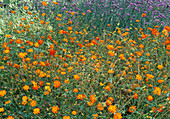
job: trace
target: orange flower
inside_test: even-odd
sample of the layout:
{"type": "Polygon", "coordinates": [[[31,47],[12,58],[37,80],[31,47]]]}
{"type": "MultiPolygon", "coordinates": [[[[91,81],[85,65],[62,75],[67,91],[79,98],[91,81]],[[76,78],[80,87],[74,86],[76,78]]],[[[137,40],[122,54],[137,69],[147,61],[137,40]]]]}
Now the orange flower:
{"type": "Polygon", "coordinates": [[[37,102],[34,100],[33,99],[30,103],[30,104],[32,107],[36,106],[37,102]]]}
{"type": "Polygon", "coordinates": [[[166,48],[168,50],[170,50],[170,45],[167,45],[166,48]]]}
{"type": "Polygon", "coordinates": [[[92,102],[88,101],[87,104],[88,106],[92,106],[94,104],[92,102]]]}
{"type": "Polygon", "coordinates": [[[160,33],[156,30],[158,29],[152,29],[152,34],[156,36],[158,36],[160,33]]]}
{"type": "Polygon", "coordinates": [[[107,105],[111,105],[112,103],[112,101],[108,99],[107,98],[106,103],[107,105]]]}
{"type": "Polygon", "coordinates": [[[54,56],[56,51],[54,51],[56,50],[52,48],[51,50],[50,48],[50,55],[54,56]]]}
{"type": "Polygon", "coordinates": [[[72,30],[72,27],[68,27],[68,30],[72,30]]]}
{"type": "Polygon", "coordinates": [[[0,109],[0,112],[4,112],[4,108],[2,106],[0,109]]]}
{"type": "Polygon", "coordinates": [[[130,107],[129,108],[129,112],[131,113],[135,111],[136,111],[136,106],[132,106],[130,107]]]}
{"type": "Polygon", "coordinates": [[[38,41],[37,43],[36,41],[34,45],[37,49],[39,46],[38,41]]]}
{"type": "Polygon", "coordinates": [[[44,22],[43,20],[42,20],[40,20],[40,24],[42,24],[43,26],[44,22]]]}
{"type": "Polygon", "coordinates": [[[20,39],[16,39],[16,43],[19,44],[21,43],[21,40],[20,39]]]}
{"type": "Polygon", "coordinates": [[[148,101],[152,101],[153,99],[153,98],[150,94],[147,98],[148,101]]]}
{"type": "Polygon", "coordinates": [[[7,119],[14,119],[14,117],[12,116],[8,116],[7,119]]]}
{"type": "Polygon", "coordinates": [[[64,116],[63,119],[70,119],[70,116],[64,116]]]}
{"type": "Polygon", "coordinates": [[[112,50],[113,50],[114,46],[112,45],[107,45],[107,49],[112,50]]]}
{"type": "Polygon", "coordinates": [[[40,109],[38,108],[34,108],[33,111],[34,114],[39,114],[40,113],[40,109]]]}
{"type": "Polygon", "coordinates": [[[165,26],[165,29],[170,32],[170,27],[169,26],[165,26]]]}
{"type": "Polygon", "coordinates": [[[146,15],[146,13],[143,13],[141,16],[141,17],[145,17],[146,15]]]}
{"type": "Polygon", "coordinates": [[[153,93],[160,96],[161,92],[161,88],[157,87],[154,87],[155,91],[154,89],[153,93]]]}
{"type": "Polygon", "coordinates": [[[23,87],[24,90],[28,90],[29,88],[29,86],[25,85],[23,87]]]}
{"type": "Polygon", "coordinates": [[[160,79],[156,82],[161,83],[165,81],[160,79]]]}
{"type": "Polygon", "coordinates": [[[41,40],[38,40],[38,42],[40,45],[43,44],[43,40],[39,39],[41,40]]]}
{"type": "Polygon", "coordinates": [[[78,90],[79,89],[75,88],[74,87],[73,92],[78,92],[78,90]]]}
{"type": "Polygon", "coordinates": [[[5,106],[6,105],[10,103],[12,102],[9,100],[5,102],[5,106]]]}
{"type": "Polygon", "coordinates": [[[110,91],[110,88],[108,84],[104,89],[110,91]]]}
{"type": "Polygon", "coordinates": [[[141,81],[142,80],[142,76],[138,74],[137,73],[136,78],[137,80],[141,81]]]}
{"type": "Polygon", "coordinates": [[[56,80],[55,82],[54,80],[54,86],[55,88],[59,88],[61,85],[60,81],[56,80]]]}
{"type": "Polygon", "coordinates": [[[76,111],[72,111],[72,114],[75,115],[78,113],[76,111]]]}
{"type": "Polygon", "coordinates": [[[122,119],[122,117],[121,113],[116,112],[114,115],[113,119],[122,119]]]}
{"type": "Polygon", "coordinates": [[[26,10],[28,10],[28,7],[24,6],[23,8],[26,10]]]}
{"type": "Polygon", "coordinates": [[[124,54],[120,54],[119,57],[121,60],[125,60],[124,54]]]}
{"type": "Polygon", "coordinates": [[[77,74],[78,75],[74,75],[74,79],[79,80],[80,78],[81,77],[77,74]]]}
{"type": "Polygon", "coordinates": [[[47,4],[44,0],[42,3],[42,5],[47,6],[47,4]]]}
{"type": "Polygon", "coordinates": [[[109,51],[108,54],[109,55],[112,57],[115,56],[115,52],[111,51],[109,51]]]}
{"type": "Polygon", "coordinates": [[[134,93],[133,98],[136,99],[138,98],[138,94],[136,93],[134,93]]]}
{"type": "Polygon", "coordinates": [[[117,106],[115,105],[110,105],[108,108],[109,112],[114,113],[117,111],[117,106]]]}
{"type": "Polygon", "coordinates": [[[53,114],[54,113],[58,113],[59,107],[57,106],[53,106],[52,109],[53,114]]]}
{"type": "Polygon", "coordinates": [[[96,99],[95,95],[91,95],[90,97],[90,101],[93,103],[95,103],[96,99]]]}
{"type": "Polygon", "coordinates": [[[101,111],[104,110],[104,106],[103,108],[102,104],[98,103],[97,105],[97,109],[101,111]]]}
{"type": "Polygon", "coordinates": [[[47,14],[43,13],[40,15],[44,16],[47,14]]]}
{"type": "Polygon", "coordinates": [[[114,71],[113,70],[109,70],[108,73],[114,73],[114,71]]]}
{"type": "Polygon", "coordinates": [[[158,65],[157,67],[160,71],[163,67],[162,65],[158,65]]]}

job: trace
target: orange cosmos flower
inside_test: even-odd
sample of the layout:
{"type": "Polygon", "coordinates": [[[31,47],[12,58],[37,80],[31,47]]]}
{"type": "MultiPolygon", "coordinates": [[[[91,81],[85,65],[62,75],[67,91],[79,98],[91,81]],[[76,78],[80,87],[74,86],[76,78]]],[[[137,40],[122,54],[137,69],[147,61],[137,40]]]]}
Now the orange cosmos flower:
{"type": "Polygon", "coordinates": [[[72,30],[72,27],[68,27],[68,30],[72,30]]]}
{"type": "Polygon", "coordinates": [[[54,51],[56,50],[52,48],[51,50],[50,48],[50,55],[54,56],[56,51],[54,51]]]}
{"type": "Polygon", "coordinates": [[[90,101],[93,103],[95,103],[96,99],[95,95],[91,95],[90,97],[90,101]]]}
{"type": "Polygon", "coordinates": [[[170,27],[169,26],[165,26],[165,29],[170,32],[170,27]]]}
{"type": "Polygon", "coordinates": [[[109,112],[114,113],[117,111],[117,106],[115,105],[110,105],[108,108],[109,112]]]}
{"type": "Polygon", "coordinates": [[[135,111],[136,111],[136,106],[132,106],[130,107],[129,108],[129,112],[131,113],[135,111]]]}
{"type": "Polygon", "coordinates": [[[113,119],[122,119],[122,117],[121,113],[116,112],[114,115],[113,119]]]}
{"type": "Polygon", "coordinates": [[[35,114],[39,114],[40,113],[40,109],[39,108],[35,108],[34,110],[33,108],[33,113],[35,114]]]}
{"type": "Polygon", "coordinates": [[[106,103],[107,105],[111,105],[112,103],[112,101],[108,99],[107,98],[106,103]]]}
{"type": "Polygon", "coordinates": [[[141,81],[142,80],[142,76],[138,74],[137,73],[136,78],[137,80],[141,81]]]}
{"type": "Polygon", "coordinates": [[[24,90],[28,90],[29,88],[29,86],[25,85],[23,87],[24,90]]]}
{"type": "Polygon", "coordinates": [[[160,79],[156,82],[161,83],[165,81],[160,79]]]}
{"type": "Polygon", "coordinates": [[[53,114],[54,113],[58,113],[59,107],[57,106],[53,106],[52,109],[53,114]]]}
{"type": "Polygon", "coordinates": [[[150,94],[147,98],[148,101],[152,101],[153,99],[153,98],[150,94]]]}
{"type": "Polygon", "coordinates": [[[104,110],[104,106],[103,108],[102,104],[98,103],[97,105],[97,109],[101,111],[104,110]]]}
{"type": "Polygon", "coordinates": [[[26,10],[28,10],[28,7],[24,6],[23,8],[26,10]]]}
{"type": "Polygon", "coordinates": [[[40,45],[43,44],[43,40],[39,39],[41,40],[38,40],[38,42],[40,45]]]}
{"type": "Polygon", "coordinates": [[[14,119],[14,117],[12,116],[8,116],[7,119],[14,119]]]}
{"type": "Polygon", "coordinates": [[[78,113],[76,111],[72,111],[72,114],[75,115],[78,113]]]}
{"type": "Polygon", "coordinates": [[[112,57],[115,56],[115,52],[111,51],[109,51],[108,54],[109,55],[112,57]]]}
{"type": "Polygon", "coordinates": [[[78,75],[74,75],[74,79],[79,80],[80,78],[81,77],[77,74],[78,75]]]}
{"type": "Polygon", "coordinates": [[[55,88],[59,88],[61,85],[60,81],[56,80],[55,82],[54,80],[54,86],[55,88]]]}
{"type": "Polygon", "coordinates": [[[30,103],[31,106],[34,107],[36,106],[37,102],[34,100],[33,99],[30,103]]]}
{"type": "Polygon", "coordinates": [[[6,90],[2,90],[0,91],[0,95],[2,98],[5,94],[6,96],[6,90]]]}
{"type": "Polygon", "coordinates": [[[76,88],[72,90],[74,91],[72,92],[78,92],[78,89],[76,88]]]}
{"type": "Polygon", "coordinates": [[[138,98],[138,94],[136,93],[134,93],[133,98],[136,99],[138,98]]]}
{"type": "Polygon", "coordinates": [[[157,67],[160,71],[163,67],[162,65],[158,65],[157,67]]]}
{"type": "Polygon", "coordinates": [[[154,89],[153,93],[160,96],[161,92],[161,88],[157,87],[154,87],[155,91],[154,89]]]}
{"type": "Polygon", "coordinates": [[[170,45],[167,45],[166,48],[168,50],[170,50],[170,45]]]}
{"type": "Polygon", "coordinates": [[[113,50],[114,46],[112,45],[107,45],[107,49],[112,50],[113,50]]]}
{"type": "Polygon", "coordinates": [[[121,60],[125,60],[124,54],[120,54],[119,57],[121,60]]]}
{"type": "Polygon", "coordinates": [[[146,13],[143,13],[141,16],[141,17],[145,17],[146,15],[146,13]]]}
{"type": "Polygon", "coordinates": [[[4,108],[2,106],[0,109],[0,112],[4,112],[4,108]]]}
{"type": "Polygon", "coordinates": [[[70,116],[64,116],[63,119],[70,119],[70,116]]]}
{"type": "Polygon", "coordinates": [[[47,6],[47,4],[44,0],[42,3],[42,5],[47,6]]]}

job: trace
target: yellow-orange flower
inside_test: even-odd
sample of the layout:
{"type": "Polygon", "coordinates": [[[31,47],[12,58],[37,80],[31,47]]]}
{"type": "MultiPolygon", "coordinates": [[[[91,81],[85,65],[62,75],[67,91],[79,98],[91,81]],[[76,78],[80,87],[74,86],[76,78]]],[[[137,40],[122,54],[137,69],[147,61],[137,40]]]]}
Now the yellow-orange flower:
{"type": "Polygon", "coordinates": [[[44,0],[42,3],[42,5],[47,6],[47,4],[44,0]]]}
{"type": "Polygon", "coordinates": [[[75,115],[78,113],[76,111],[72,111],[72,114],[75,115]]]}
{"type": "Polygon", "coordinates": [[[34,107],[36,106],[37,102],[34,100],[33,99],[30,103],[31,106],[34,107]]]}
{"type": "Polygon", "coordinates": [[[160,96],[161,92],[161,88],[157,87],[154,87],[155,91],[154,89],[153,93],[160,96]]]}
{"type": "Polygon", "coordinates": [[[136,78],[137,80],[141,81],[142,80],[142,76],[138,74],[137,73],[136,78]]]}
{"type": "Polygon", "coordinates": [[[40,113],[40,109],[38,108],[34,108],[33,111],[34,114],[39,114],[40,113]]]}
{"type": "Polygon", "coordinates": [[[70,116],[64,116],[63,119],[70,119],[70,116]]]}
{"type": "Polygon", "coordinates": [[[160,71],[163,67],[162,65],[158,65],[157,67],[160,71]]]}
{"type": "Polygon", "coordinates": [[[112,50],[113,50],[114,46],[112,45],[107,45],[107,49],[112,50]]]}
{"type": "Polygon", "coordinates": [[[23,87],[24,90],[28,90],[29,88],[29,86],[25,85],[23,87]]]}
{"type": "Polygon", "coordinates": [[[77,74],[78,75],[74,75],[74,78],[77,80],[81,79],[79,78],[81,77],[77,74]]]}
{"type": "Polygon", "coordinates": [[[129,108],[129,112],[131,113],[135,111],[136,111],[136,106],[132,106],[130,107],[129,108]]]}
{"type": "Polygon", "coordinates": [[[55,88],[59,88],[61,84],[60,81],[56,80],[55,82],[54,80],[54,86],[55,88]]]}
{"type": "Polygon", "coordinates": [[[2,106],[0,109],[0,112],[4,112],[4,108],[2,106]]]}
{"type": "Polygon", "coordinates": [[[122,117],[121,113],[116,112],[114,115],[113,119],[122,119],[122,117]]]}
{"type": "Polygon", "coordinates": [[[59,107],[57,106],[53,106],[52,109],[53,114],[54,113],[58,113],[59,107]]]}
{"type": "Polygon", "coordinates": [[[6,96],[6,90],[2,90],[0,91],[0,95],[2,98],[5,94],[6,96]]]}
{"type": "Polygon", "coordinates": [[[110,105],[108,108],[109,112],[114,113],[117,111],[117,106],[115,105],[110,105]]]}
{"type": "Polygon", "coordinates": [[[28,53],[23,53],[21,52],[17,55],[21,58],[24,58],[27,54],[28,53]]]}
{"type": "Polygon", "coordinates": [[[7,119],[14,119],[14,117],[12,116],[8,116],[7,119]]]}
{"type": "Polygon", "coordinates": [[[150,94],[147,98],[148,101],[152,101],[153,99],[153,98],[150,94]]]}
{"type": "Polygon", "coordinates": [[[95,95],[91,95],[90,97],[90,101],[93,103],[95,103],[96,99],[95,95]]]}

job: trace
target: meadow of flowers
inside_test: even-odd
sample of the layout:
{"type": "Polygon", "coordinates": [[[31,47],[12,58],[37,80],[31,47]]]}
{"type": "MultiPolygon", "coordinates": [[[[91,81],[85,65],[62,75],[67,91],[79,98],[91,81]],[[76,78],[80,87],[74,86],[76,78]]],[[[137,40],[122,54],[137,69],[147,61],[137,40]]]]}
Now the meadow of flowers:
{"type": "Polygon", "coordinates": [[[166,119],[170,118],[170,95],[169,97],[170,86],[170,0],[83,0],[58,1],[52,0],[11,0],[5,7],[3,2],[0,2],[0,119],[95,119],[166,119]]]}

